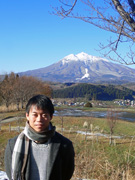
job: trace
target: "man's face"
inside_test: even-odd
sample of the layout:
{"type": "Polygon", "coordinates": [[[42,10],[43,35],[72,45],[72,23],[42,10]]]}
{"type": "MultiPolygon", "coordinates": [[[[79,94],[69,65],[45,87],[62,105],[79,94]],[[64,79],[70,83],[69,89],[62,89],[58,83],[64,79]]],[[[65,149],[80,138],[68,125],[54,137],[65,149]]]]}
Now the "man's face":
{"type": "Polygon", "coordinates": [[[33,107],[32,105],[28,115],[26,112],[26,117],[29,122],[29,125],[37,132],[41,132],[47,129],[48,129],[50,121],[51,121],[52,117],[50,115],[47,111],[43,111],[42,109],[37,109],[37,107],[33,105],[33,107]]]}

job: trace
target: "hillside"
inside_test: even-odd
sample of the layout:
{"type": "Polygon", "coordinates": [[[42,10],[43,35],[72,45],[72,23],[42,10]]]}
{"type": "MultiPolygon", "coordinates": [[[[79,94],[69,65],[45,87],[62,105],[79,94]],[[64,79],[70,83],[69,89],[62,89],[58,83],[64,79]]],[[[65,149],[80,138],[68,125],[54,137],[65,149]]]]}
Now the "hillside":
{"type": "Polygon", "coordinates": [[[132,90],[122,86],[106,85],[97,85],[85,83],[81,83],[79,84],[73,85],[70,87],[54,90],[53,95],[54,98],[69,98],[82,97],[86,97],[86,95],[89,100],[93,99],[96,100],[106,100],[123,99],[128,99],[132,100],[134,99],[135,91],[132,90]]]}

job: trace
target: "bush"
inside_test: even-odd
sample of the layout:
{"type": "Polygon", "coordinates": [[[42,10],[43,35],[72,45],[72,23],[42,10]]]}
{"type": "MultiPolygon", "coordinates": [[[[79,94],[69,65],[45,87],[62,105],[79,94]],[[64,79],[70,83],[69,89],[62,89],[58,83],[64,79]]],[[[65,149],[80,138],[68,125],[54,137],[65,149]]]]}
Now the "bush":
{"type": "Polygon", "coordinates": [[[88,102],[83,106],[86,107],[92,107],[92,104],[89,102],[88,102]]]}

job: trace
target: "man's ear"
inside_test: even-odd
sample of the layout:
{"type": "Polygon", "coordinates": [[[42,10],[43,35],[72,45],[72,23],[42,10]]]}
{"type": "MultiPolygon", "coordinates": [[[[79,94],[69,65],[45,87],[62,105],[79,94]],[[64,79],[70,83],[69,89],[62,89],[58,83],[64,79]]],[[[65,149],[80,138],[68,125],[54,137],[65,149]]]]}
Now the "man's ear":
{"type": "Polygon", "coordinates": [[[26,113],[26,118],[29,122],[29,115],[30,114],[26,113]]]}
{"type": "Polygon", "coordinates": [[[52,116],[49,117],[51,117],[50,122],[53,118],[53,114],[52,116]]]}

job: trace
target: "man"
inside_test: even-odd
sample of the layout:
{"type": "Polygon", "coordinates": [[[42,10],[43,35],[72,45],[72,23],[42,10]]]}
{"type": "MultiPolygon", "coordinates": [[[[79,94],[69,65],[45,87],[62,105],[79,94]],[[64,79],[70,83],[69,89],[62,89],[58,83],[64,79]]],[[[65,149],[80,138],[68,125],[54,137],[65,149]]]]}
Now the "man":
{"type": "Polygon", "coordinates": [[[55,128],[50,122],[53,117],[54,110],[54,106],[49,98],[43,95],[38,95],[31,98],[28,102],[26,106],[26,116],[27,120],[26,125],[24,129],[20,135],[9,140],[5,152],[5,167],[7,175],[10,178],[8,179],[17,180],[68,180],[72,177],[74,170],[74,149],[71,141],[57,132],[56,133],[55,128]]]}

